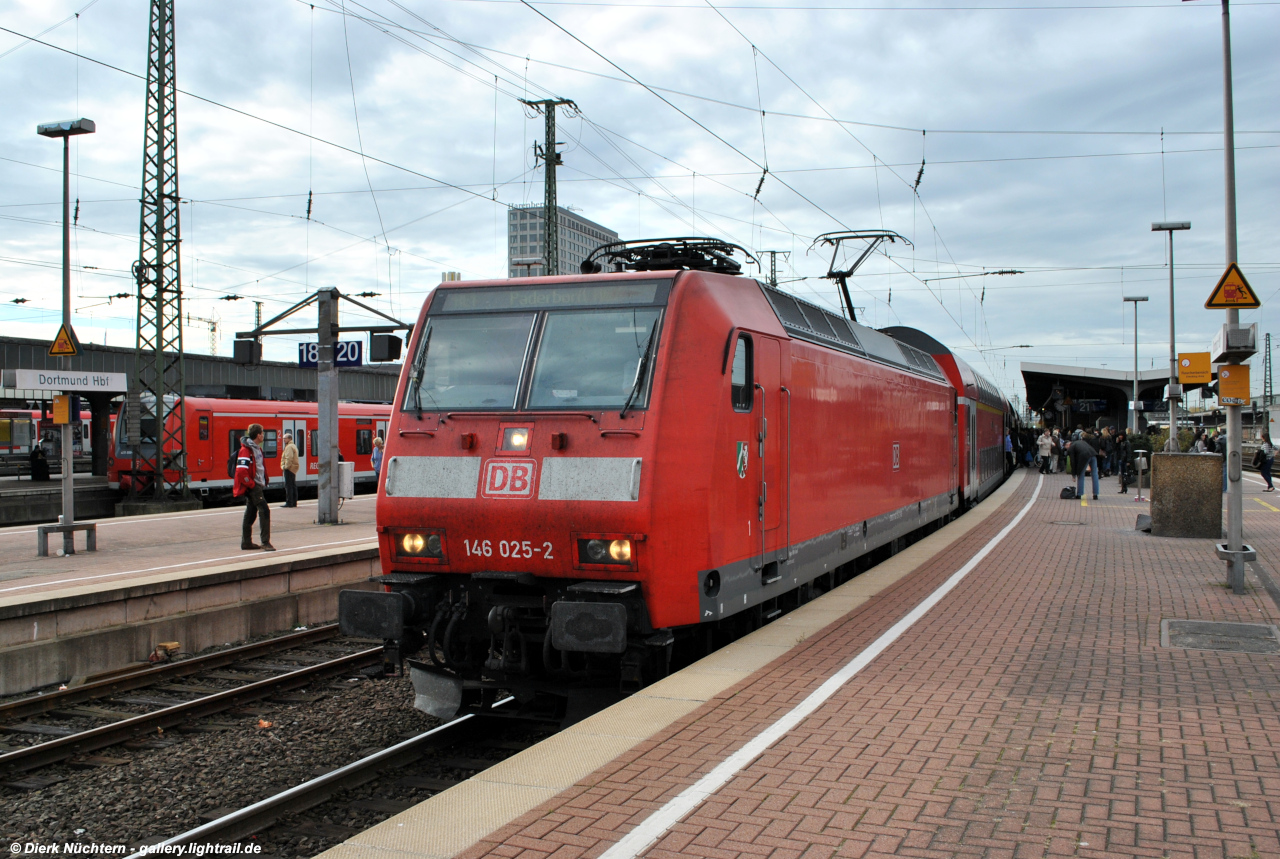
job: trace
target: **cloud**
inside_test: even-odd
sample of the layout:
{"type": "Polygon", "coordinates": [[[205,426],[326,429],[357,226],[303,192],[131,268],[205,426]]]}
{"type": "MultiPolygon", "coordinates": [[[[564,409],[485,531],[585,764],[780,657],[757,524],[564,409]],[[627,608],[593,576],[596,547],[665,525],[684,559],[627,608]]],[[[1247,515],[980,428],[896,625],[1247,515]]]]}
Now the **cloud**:
{"type": "MultiPolygon", "coordinates": [[[[1164,246],[1148,225],[1165,216],[1190,218],[1195,228],[1177,238],[1179,346],[1204,348],[1221,318],[1200,307],[1223,261],[1220,38],[1216,5],[1168,3],[1147,8],[957,9],[962,0],[883,4],[881,10],[722,9],[741,35],[709,7],[538,4],[578,42],[521,4],[462,0],[293,2],[177,3],[178,84],[190,93],[285,126],[281,128],[186,95],[179,102],[185,303],[194,315],[221,319],[224,352],[233,331],[252,327],[254,298],[275,314],[320,285],[380,293],[378,308],[412,318],[443,270],[473,279],[505,273],[505,206],[541,200],[543,175],[531,156],[543,124],[518,98],[572,97],[583,116],[561,115],[561,202],[629,237],[709,232],[760,250],[787,251],[781,270],[798,293],[836,305],[823,254],[805,252],[815,235],[844,226],[893,228],[915,242],[869,262],[854,286],[869,323],[915,325],[958,349],[1011,393],[1022,386],[1014,360],[1121,364],[1132,345],[1120,294],[1136,282],[1153,294],[1141,317],[1144,363],[1160,364],[1167,346],[1164,246]],[[961,134],[956,131],[1128,132],[1132,134],[961,134]],[[983,278],[982,269],[1019,268],[1027,274],[983,278]],[[831,122],[827,113],[843,120],[905,127],[900,130],[831,122]],[[976,353],[1023,342],[1037,349],[976,353]],[[911,190],[922,158],[926,163],[917,198],[911,190]],[[658,91],[640,87],[600,54],[658,91]],[[766,157],[770,172],[754,200],[766,157]],[[920,283],[961,273],[978,276],[920,283]]],[[[0,131],[0,298],[28,297],[27,305],[0,304],[10,331],[43,337],[59,306],[59,260],[60,160],[55,145],[33,135],[35,123],[80,113],[97,120],[100,132],[73,145],[73,192],[81,201],[74,260],[74,288],[82,338],[132,344],[132,303],[102,297],[132,288],[126,274],[136,256],[144,89],[137,79],[41,46],[28,45],[0,60],[5,122],[0,131]]],[[[1278,148],[1279,134],[1239,134],[1240,262],[1265,299],[1280,289],[1280,261],[1272,252],[1278,148]]],[[[1269,37],[1280,21],[1275,6],[1233,6],[1237,129],[1280,132],[1274,94],[1280,86],[1269,37]]],[[[146,4],[101,0],[45,40],[136,73],[146,70],[146,4]]],[[[8,2],[5,26],[36,34],[85,4],[8,2]]],[[[268,356],[289,358],[293,343],[271,342],[268,356]]],[[[196,325],[187,336],[194,348],[204,348],[206,333],[196,325]]],[[[1269,305],[1246,319],[1269,324],[1269,305]]]]}

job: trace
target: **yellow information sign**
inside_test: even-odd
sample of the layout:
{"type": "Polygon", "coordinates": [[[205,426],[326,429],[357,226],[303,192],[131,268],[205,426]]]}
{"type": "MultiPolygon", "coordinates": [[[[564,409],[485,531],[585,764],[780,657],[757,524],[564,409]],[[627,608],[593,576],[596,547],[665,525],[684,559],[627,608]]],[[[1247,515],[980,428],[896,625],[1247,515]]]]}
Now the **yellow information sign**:
{"type": "Polygon", "coordinates": [[[1219,384],[1218,399],[1220,405],[1247,405],[1250,401],[1250,374],[1248,365],[1221,365],[1219,369],[1219,384]]]}
{"type": "Polygon", "coordinates": [[[1210,352],[1198,352],[1194,353],[1178,353],[1179,382],[1183,385],[1208,384],[1212,382],[1212,374],[1210,352]]]}
{"type": "Polygon", "coordinates": [[[52,417],[54,425],[65,425],[71,422],[70,417],[70,395],[55,395],[52,399],[52,417]]]}
{"type": "Polygon", "coordinates": [[[1261,303],[1236,263],[1232,262],[1229,266],[1204,305],[1208,309],[1255,309],[1260,307],[1261,303]]]}
{"type": "Polygon", "coordinates": [[[62,324],[48,352],[50,357],[72,357],[78,355],[77,340],[69,324],[62,324]]]}

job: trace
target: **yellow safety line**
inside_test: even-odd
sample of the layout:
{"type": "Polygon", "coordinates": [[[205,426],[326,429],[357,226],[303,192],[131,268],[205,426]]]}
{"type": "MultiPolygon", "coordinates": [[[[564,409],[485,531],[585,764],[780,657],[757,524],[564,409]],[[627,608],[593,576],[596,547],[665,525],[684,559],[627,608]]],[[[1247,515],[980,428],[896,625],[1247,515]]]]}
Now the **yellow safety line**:
{"type": "Polygon", "coordinates": [[[1280,513],[1280,508],[1277,508],[1261,500],[1262,499],[1255,498],[1255,501],[1264,507],[1274,512],[1280,513]]]}

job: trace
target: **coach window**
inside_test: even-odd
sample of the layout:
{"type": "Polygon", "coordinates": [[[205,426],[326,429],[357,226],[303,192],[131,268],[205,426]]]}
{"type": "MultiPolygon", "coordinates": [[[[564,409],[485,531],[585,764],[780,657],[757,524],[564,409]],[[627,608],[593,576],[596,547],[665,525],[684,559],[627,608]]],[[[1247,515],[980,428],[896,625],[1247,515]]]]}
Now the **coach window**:
{"type": "Polygon", "coordinates": [[[200,416],[198,420],[199,440],[204,441],[209,440],[210,436],[210,420],[208,416],[200,416]]]}
{"type": "Polygon", "coordinates": [[[368,455],[372,453],[372,445],[373,431],[370,429],[358,429],[356,432],[356,455],[368,455]]]}
{"type": "Polygon", "coordinates": [[[739,334],[735,346],[731,377],[731,398],[735,411],[748,412],[752,410],[754,393],[752,367],[752,341],[748,334],[739,334]]]}
{"type": "Polygon", "coordinates": [[[316,456],[319,447],[318,442],[318,430],[310,430],[310,445],[312,453],[311,456],[316,456]]]}
{"type": "Polygon", "coordinates": [[[275,430],[264,430],[264,438],[262,446],[263,454],[264,458],[276,458],[278,450],[278,432],[275,430]]]}

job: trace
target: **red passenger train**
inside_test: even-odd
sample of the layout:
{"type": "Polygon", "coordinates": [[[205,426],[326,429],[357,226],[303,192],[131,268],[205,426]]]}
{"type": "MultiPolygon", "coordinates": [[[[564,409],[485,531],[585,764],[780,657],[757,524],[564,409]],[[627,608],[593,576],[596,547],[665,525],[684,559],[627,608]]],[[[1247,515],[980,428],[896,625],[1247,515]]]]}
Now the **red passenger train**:
{"type": "Polygon", "coordinates": [[[607,246],[595,252],[632,271],[440,285],[425,303],[398,387],[376,510],[385,590],[342,592],[339,618],[346,633],[386,639],[393,663],[408,656],[419,707],[442,716],[456,710],[469,693],[554,691],[611,678],[633,688],[662,676],[681,647],[693,655],[726,635],[765,623],[943,522],[988,492],[1004,477],[1003,430],[1014,417],[994,387],[930,337],[910,329],[875,331],[739,274],[728,245],[706,240],[672,244],[607,246]]]}
{"type": "MultiPolygon", "coordinates": [[[[318,480],[317,437],[317,404],[313,402],[246,400],[188,397],[179,404],[186,424],[189,485],[193,493],[215,500],[231,498],[235,456],[248,426],[254,422],[264,425],[263,460],[271,488],[283,488],[279,456],[282,449],[280,439],[286,431],[292,434],[299,451],[300,467],[297,480],[299,487],[314,486],[318,480]]],[[[371,462],[374,437],[386,437],[390,406],[374,404],[339,403],[339,448],[344,459],[355,464],[355,482],[372,484],[376,477],[371,462]]],[[[154,419],[148,406],[143,422],[143,442],[139,447],[138,472],[134,472],[133,450],[130,445],[126,406],[122,406],[114,422],[107,483],[113,488],[128,490],[135,480],[149,486],[154,455],[154,419]]],[[[177,420],[172,404],[166,422],[171,428],[177,420]]]]}

